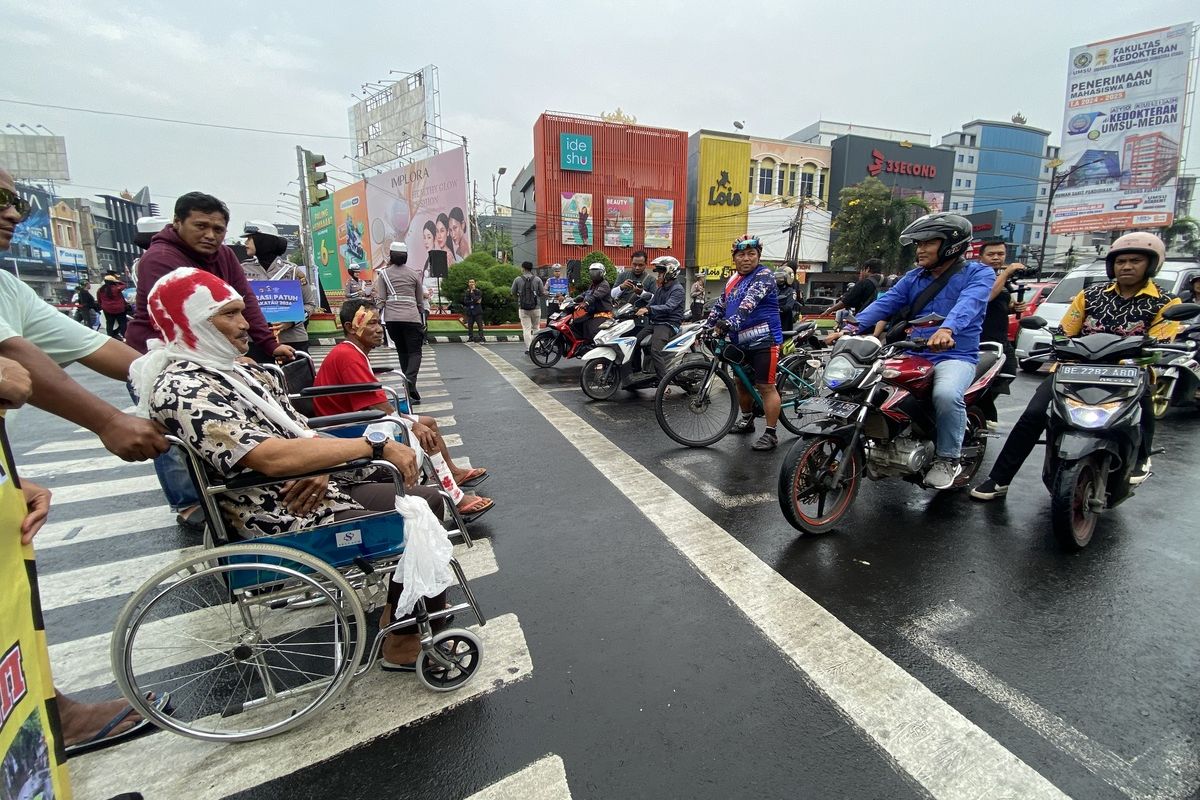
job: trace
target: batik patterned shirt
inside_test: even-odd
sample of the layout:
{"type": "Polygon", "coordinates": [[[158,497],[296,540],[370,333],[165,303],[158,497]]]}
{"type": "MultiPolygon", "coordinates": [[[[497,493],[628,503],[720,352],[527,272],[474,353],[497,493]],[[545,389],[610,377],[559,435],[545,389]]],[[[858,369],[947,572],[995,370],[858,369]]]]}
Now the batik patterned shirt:
{"type": "Polygon", "coordinates": [[[1163,319],[1163,309],[1180,302],[1175,296],[1162,290],[1149,280],[1132,298],[1125,298],[1118,292],[1116,281],[1106,284],[1095,284],[1078,293],[1061,321],[1061,326],[1065,336],[1074,337],[1096,333],[1108,333],[1123,336],[1149,335],[1160,340],[1170,339],[1178,332],[1178,324],[1163,319]]]}
{"type": "MultiPolygon", "coordinates": [[[[190,361],[173,361],[157,379],[151,398],[151,417],[166,427],[168,433],[181,439],[200,456],[219,481],[229,480],[248,471],[239,465],[242,459],[258,445],[270,439],[296,438],[295,434],[279,426],[241,396],[231,385],[227,376],[190,361]]],[[[292,532],[331,523],[337,511],[362,509],[342,489],[335,480],[329,480],[323,501],[310,513],[298,517],[286,509],[279,485],[233,491],[218,496],[218,503],[229,526],[247,538],[292,532]]],[[[264,398],[273,399],[302,426],[306,420],[294,409],[274,374],[256,365],[246,365],[246,369],[258,380],[250,388],[264,398]]]]}

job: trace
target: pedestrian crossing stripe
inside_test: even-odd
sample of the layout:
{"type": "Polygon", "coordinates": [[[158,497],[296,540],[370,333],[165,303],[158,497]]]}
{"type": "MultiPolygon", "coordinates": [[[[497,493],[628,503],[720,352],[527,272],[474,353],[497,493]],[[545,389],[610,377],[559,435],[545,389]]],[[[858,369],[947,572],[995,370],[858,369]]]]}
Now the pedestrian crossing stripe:
{"type": "Polygon", "coordinates": [[[528,798],[532,800],[570,800],[571,795],[562,758],[554,754],[548,754],[525,768],[470,796],[465,800],[507,800],[511,798],[528,798]]]}

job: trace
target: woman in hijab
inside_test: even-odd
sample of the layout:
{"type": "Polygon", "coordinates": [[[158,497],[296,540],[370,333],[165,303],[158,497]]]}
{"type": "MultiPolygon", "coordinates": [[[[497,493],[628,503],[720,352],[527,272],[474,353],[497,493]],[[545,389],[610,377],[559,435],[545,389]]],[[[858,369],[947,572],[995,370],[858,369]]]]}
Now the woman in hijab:
{"type": "MultiPolygon", "coordinates": [[[[390,461],[404,475],[408,495],[396,497],[392,482],[354,483],[348,474],[312,477],[219,495],[220,510],[233,529],[248,538],[295,532],[378,511],[399,510],[404,517],[405,535],[445,536],[439,521],[444,505],[436,489],[416,485],[418,470],[414,451],[390,439],[379,450],[364,439],[319,438],[292,406],[276,377],[262,366],[241,361],[249,346],[249,325],[242,314],[245,304],[231,286],[213,274],[192,268],[178,268],[158,280],[148,294],[147,308],[153,324],[164,338],[149,341],[147,354],[131,364],[130,376],[140,398],[139,413],[161,423],[169,433],[181,439],[224,481],[250,470],[280,478],[367,457],[390,461]]],[[[421,645],[415,633],[391,634],[384,646],[384,669],[411,670],[421,645]]],[[[405,596],[399,571],[390,585],[384,620],[392,622],[391,609],[404,614],[417,598],[405,596]]],[[[429,611],[444,608],[444,587],[426,604],[429,611]]]]}
{"type": "Polygon", "coordinates": [[[248,258],[242,264],[248,280],[267,280],[271,281],[294,280],[300,283],[305,320],[293,322],[277,323],[271,326],[279,343],[289,345],[297,350],[308,351],[309,343],[306,321],[317,309],[316,294],[304,271],[284,257],[288,246],[287,240],[276,233],[276,228],[268,223],[249,222],[244,227],[243,237],[248,258]]]}

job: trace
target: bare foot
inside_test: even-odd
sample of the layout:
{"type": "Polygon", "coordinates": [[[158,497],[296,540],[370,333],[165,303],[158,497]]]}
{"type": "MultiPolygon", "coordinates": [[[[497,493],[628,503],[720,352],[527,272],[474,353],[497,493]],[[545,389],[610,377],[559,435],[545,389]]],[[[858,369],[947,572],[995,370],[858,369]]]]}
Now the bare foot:
{"type": "MultiPolygon", "coordinates": [[[[64,746],[69,747],[91,740],[120,713],[130,707],[123,698],[101,703],[82,703],[72,700],[61,693],[56,694],[63,732],[64,746]]],[[[141,715],[135,710],[130,710],[129,714],[107,735],[111,736],[123,733],[142,721],[141,715]]]]}

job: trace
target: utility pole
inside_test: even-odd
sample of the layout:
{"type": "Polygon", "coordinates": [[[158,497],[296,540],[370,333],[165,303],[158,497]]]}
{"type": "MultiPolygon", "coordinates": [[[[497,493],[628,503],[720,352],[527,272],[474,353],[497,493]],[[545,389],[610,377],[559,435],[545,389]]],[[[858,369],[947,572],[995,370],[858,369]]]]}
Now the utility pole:
{"type": "Polygon", "coordinates": [[[312,248],[311,233],[309,229],[308,194],[307,174],[303,148],[298,144],[296,148],[298,167],[300,233],[301,245],[304,251],[306,272],[309,272],[309,281],[313,281],[313,266],[316,262],[312,248]]]}
{"type": "Polygon", "coordinates": [[[1052,169],[1045,216],[1042,228],[1041,245],[1038,256],[1037,271],[1037,276],[1040,280],[1043,267],[1047,245],[1047,238],[1052,212],[1053,201],[1058,188],[1078,170],[1088,166],[1102,162],[1103,158],[1077,164],[1059,177],[1058,168],[1063,162],[1057,158],[1049,163],[1052,169]]]}

